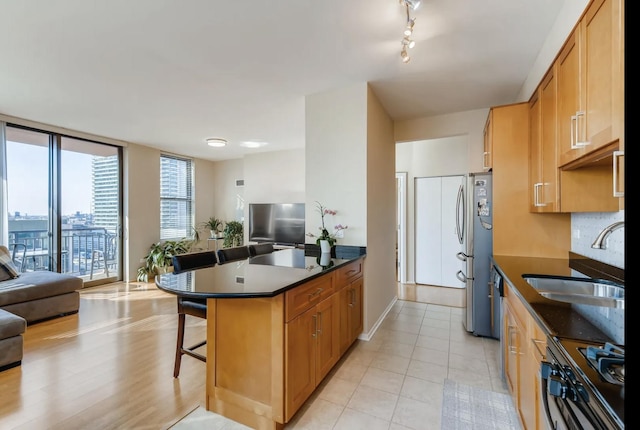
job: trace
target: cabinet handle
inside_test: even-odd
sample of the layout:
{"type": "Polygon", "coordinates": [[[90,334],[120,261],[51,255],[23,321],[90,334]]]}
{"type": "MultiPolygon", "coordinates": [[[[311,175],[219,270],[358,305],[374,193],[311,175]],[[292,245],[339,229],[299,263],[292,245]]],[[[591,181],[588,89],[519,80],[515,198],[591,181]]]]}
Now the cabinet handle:
{"type": "Polygon", "coordinates": [[[540,202],[540,194],[539,190],[543,185],[543,183],[535,183],[534,186],[534,206],[537,207],[541,207],[547,205],[545,204],[540,202]]]}
{"type": "Polygon", "coordinates": [[[352,269],[353,270],[349,270],[347,273],[347,275],[351,275],[353,273],[357,273],[357,270],[356,269],[352,269]]]}
{"type": "Polygon", "coordinates": [[[483,169],[487,169],[491,167],[491,166],[487,165],[490,163],[485,163],[485,161],[488,161],[490,153],[491,152],[483,152],[483,169]]]}
{"type": "Polygon", "coordinates": [[[514,344],[513,338],[516,328],[515,326],[508,326],[508,347],[509,353],[513,354],[517,354],[517,348],[514,344]]]}
{"type": "Polygon", "coordinates": [[[619,157],[624,156],[624,151],[614,151],[613,154],[613,197],[624,197],[624,191],[620,191],[617,189],[619,169],[618,168],[618,161],[619,157]]]}
{"type": "Polygon", "coordinates": [[[312,332],[312,337],[316,337],[318,324],[317,323],[317,315],[314,315],[312,316],[313,320],[314,328],[312,332]]]}
{"type": "Polygon", "coordinates": [[[349,289],[350,299],[350,301],[348,305],[349,307],[353,307],[355,303],[355,289],[351,289],[353,288],[349,289]]]}
{"type": "Polygon", "coordinates": [[[313,300],[320,295],[323,290],[322,288],[318,288],[314,293],[308,294],[308,300],[311,301],[313,300]]]}
{"type": "Polygon", "coordinates": [[[541,348],[543,344],[544,346],[545,341],[543,340],[535,339],[531,339],[533,346],[534,344],[534,349],[537,351],[539,360],[544,360],[545,358],[545,354],[541,348]]]}
{"type": "Polygon", "coordinates": [[[573,122],[574,122],[572,130],[572,136],[571,149],[579,149],[590,144],[590,141],[579,141],[579,130],[580,118],[585,118],[585,111],[577,111],[575,116],[571,117],[573,122]]]}
{"type": "Polygon", "coordinates": [[[322,333],[322,312],[318,312],[317,326],[316,331],[316,332],[319,337],[322,333]]]}

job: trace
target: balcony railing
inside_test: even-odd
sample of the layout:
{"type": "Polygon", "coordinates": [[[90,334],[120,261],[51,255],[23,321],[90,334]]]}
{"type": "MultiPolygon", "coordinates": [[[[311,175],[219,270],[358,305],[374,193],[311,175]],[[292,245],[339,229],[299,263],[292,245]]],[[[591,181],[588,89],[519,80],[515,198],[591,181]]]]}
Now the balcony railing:
{"type": "MultiPolygon", "coordinates": [[[[118,272],[113,269],[117,263],[117,245],[116,234],[104,228],[84,228],[82,229],[63,229],[61,240],[61,272],[77,276],[93,275],[96,271],[106,272],[105,266],[111,265],[113,276],[118,272]]],[[[35,230],[21,231],[15,230],[9,232],[9,244],[20,243],[26,245],[26,251],[23,256],[18,256],[23,271],[38,270],[56,270],[55,260],[57,256],[55,250],[50,249],[50,239],[48,230],[35,230]]]]}

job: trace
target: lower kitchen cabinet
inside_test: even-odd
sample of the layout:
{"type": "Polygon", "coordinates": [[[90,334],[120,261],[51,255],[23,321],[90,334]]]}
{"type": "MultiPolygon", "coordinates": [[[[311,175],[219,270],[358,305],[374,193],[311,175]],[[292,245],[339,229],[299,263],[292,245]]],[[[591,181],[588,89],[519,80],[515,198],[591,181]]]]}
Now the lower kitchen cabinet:
{"type": "Polygon", "coordinates": [[[359,277],[344,287],[339,292],[340,322],[340,354],[343,354],[351,346],[363,329],[362,300],[363,278],[359,277]]]}
{"type": "Polygon", "coordinates": [[[505,284],[505,297],[503,303],[505,346],[503,353],[505,368],[505,375],[510,393],[514,400],[524,430],[540,430],[545,429],[543,414],[543,409],[540,404],[540,380],[539,376],[540,364],[544,357],[544,352],[546,348],[546,337],[544,333],[526,309],[518,297],[511,291],[509,286],[505,284]]]}
{"type": "Polygon", "coordinates": [[[286,352],[285,363],[286,396],[285,415],[289,420],[340,358],[339,335],[340,325],[338,299],[338,293],[333,295],[319,303],[285,324],[285,348],[286,352]]]}

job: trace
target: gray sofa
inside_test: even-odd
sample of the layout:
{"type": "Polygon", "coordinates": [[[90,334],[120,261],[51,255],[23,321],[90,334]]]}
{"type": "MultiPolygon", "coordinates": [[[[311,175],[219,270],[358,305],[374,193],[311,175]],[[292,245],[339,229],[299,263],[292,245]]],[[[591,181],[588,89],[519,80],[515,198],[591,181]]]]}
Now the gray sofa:
{"type": "Polygon", "coordinates": [[[77,312],[79,308],[79,291],[83,286],[83,282],[80,278],[66,274],[47,271],[22,272],[18,278],[0,281],[0,308],[22,317],[29,323],[63,315],[77,312]]]}
{"type": "Polygon", "coordinates": [[[22,272],[17,278],[0,281],[0,371],[20,364],[22,357],[22,334],[26,329],[27,324],[59,316],[75,313],[79,311],[79,291],[83,286],[83,282],[80,278],[70,275],[47,271],[22,272]]]}

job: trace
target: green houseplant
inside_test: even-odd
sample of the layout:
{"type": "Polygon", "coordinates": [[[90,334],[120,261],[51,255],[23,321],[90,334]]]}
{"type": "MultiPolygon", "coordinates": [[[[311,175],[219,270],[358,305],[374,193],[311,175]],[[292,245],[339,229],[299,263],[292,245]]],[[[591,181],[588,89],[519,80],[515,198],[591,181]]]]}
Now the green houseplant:
{"type": "Polygon", "coordinates": [[[210,231],[210,238],[217,238],[218,234],[222,232],[224,227],[224,221],[216,217],[212,216],[205,222],[201,225],[205,228],[208,228],[210,231]]]}
{"type": "Polygon", "coordinates": [[[224,236],[223,247],[225,248],[242,245],[243,241],[243,224],[238,221],[228,221],[225,226],[223,232],[224,236]]]}
{"type": "Polygon", "coordinates": [[[190,252],[198,240],[191,238],[184,238],[180,240],[170,240],[158,242],[151,245],[148,253],[144,259],[144,265],[137,269],[137,280],[143,282],[148,282],[157,274],[166,273],[172,266],[172,256],[185,253],[190,252]]]}

